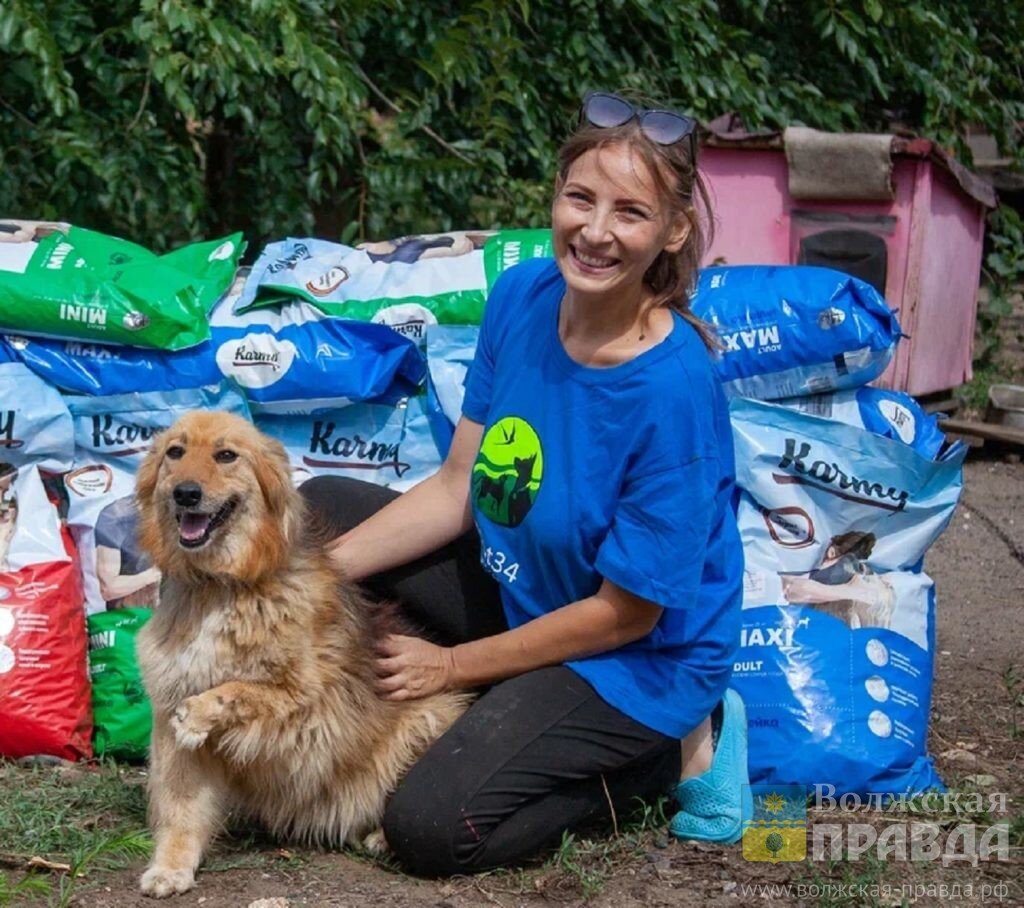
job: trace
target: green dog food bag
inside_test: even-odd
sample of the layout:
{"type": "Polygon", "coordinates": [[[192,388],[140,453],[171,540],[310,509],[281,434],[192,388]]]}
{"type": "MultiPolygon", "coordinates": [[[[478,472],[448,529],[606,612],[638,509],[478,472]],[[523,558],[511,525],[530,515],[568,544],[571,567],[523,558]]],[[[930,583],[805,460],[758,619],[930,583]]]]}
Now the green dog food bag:
{"type": "Polygon", "coordinates": [[[209,339],[207,315],[215,302],[229,288],[245,245],[240,232],[215,241],[190,244],[165,255],[157,255],[135,243],[82,228],[71,227],[27,241],[0,244],[0,326],[9,331],[33,335],[179,351],[209,339]]]}
{"type": "Polygon", "coordinates": [[[488,239],[483,249],[485,274],[488,294],[492,288],[497,278],[502,272],[528,259],[549,257],[553,256],[550,229],[525,229],[500,231],[488,239]]]}
{"type": "Polygon", "coordinates": [[[152,608],[129,607],[88,615],[89,651],[89,668],[92,685],[92,700],[94,719],[94,751],[97,756],[107,756],[129,760],[144,759],[148,752],[152,722],[151,707],[143,686],[135,650],[135,642],[138,633],[152,615],[152,608]]]}

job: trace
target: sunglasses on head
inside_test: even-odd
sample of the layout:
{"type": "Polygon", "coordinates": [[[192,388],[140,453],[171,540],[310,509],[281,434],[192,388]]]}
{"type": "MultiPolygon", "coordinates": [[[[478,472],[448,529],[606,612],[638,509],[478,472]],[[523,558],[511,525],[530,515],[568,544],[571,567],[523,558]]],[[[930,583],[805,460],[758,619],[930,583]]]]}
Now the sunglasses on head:
{"type": "Polygon", "coordinates": [[[696,159],[696,139],[697,121],[690,117],[668,110],[642,108],[615,94],[602,92],[590,92],[584,97],[580,111],[580,125],[584,122],[599,128],[611,128],[621,126],[635,118],[639,121],[639,129],[650,141],[663,146],[673,145],[685,138],[689,137],[691,162],[696,159]]]}

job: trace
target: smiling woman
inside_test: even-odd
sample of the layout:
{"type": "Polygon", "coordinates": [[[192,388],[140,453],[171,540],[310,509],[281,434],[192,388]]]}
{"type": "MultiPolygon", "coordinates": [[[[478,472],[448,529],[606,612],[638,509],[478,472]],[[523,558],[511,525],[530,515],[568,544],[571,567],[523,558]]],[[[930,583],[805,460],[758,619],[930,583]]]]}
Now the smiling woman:
{"type": "Polygon", "coordinates": [[[703,242],[697,204],[706,199],[697,176],[692,120],[672,111],[641,109],[612,94],[588,95],[577,128],[561,150],[552,209],[554,259],[531,260],[502,273],[489,298],[452,448],[440,472],[401,496],[365,484],[323,477],[306,483],[301,491],[339,537],[332,548],[337,563],[377,594],[400,602],[437,642],[392,635],[379,648],[378,691],[386,700],[411,700],[445,690],[483,689],[481,697],[414,766],[392,797],[383,821],[386,839],[406,867],[423,874],[465,873],[513,863],[560,841],[565,830],[626,813],[637,801],[674,791],[679,807],[671,829],[681,837],[733,842],[740,837],[747,729],[741,701],[727,690],[739,634],[742,556],[732,503],[734,469],[727,406],[710,361],[711,329],[690,313],[688,300],[703,242]]]}

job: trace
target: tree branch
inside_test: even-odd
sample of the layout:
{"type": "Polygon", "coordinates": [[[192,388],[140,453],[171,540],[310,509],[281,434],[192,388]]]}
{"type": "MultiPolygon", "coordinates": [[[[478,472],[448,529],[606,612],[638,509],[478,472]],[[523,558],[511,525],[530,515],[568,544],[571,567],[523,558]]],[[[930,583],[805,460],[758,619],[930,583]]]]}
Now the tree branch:
{"type": "Polygon", "coordinates": [[[135,115],[126,128],[127,133],[132,132],[139,122],[144,111],[147,103],[150,90],[151,78],[151,68],[147,67],[143,89],[138,109],[135,115]]]}
{"type": "MultiPolygon", "coordinates": [[[[353,58],[350,52],[349,58],[356,74],[367,86],[373,94],[393,112],[397,114],[403,114],[401,107],[384,93],[353,58]]],[[[454,147],[428,125],[422,124],[419,128],[448,153],[468,164],[476,164],[473,160],[454,147]]],[[[336,21],[330,20],[343,45],[347,46],[342,34],[342,30],[336,21]]]]}
{"type": "MultiPolygon", "coordinates": [[[[384,103],[395,113],[399,114],[403,113],[402,109],[388,97],[383,92],[362,69],[359,65],[353,62],[353,66],[357,75],[362,79],[376,97],[384,103]]],[[[474,164],[475,162],[455,148],[428,125],[422,124],[419,128],[450,154],[469,164],[474,164]]]]}

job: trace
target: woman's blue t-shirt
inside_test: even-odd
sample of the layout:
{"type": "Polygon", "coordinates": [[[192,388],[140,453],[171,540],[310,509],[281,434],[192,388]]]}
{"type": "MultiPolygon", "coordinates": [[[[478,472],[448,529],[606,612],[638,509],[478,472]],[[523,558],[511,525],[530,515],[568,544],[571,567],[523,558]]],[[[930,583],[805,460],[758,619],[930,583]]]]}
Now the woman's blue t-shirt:
{"type": "Polygon", "coordinates": [[[738,640],[743,560],[734,511],[734,461],[727,404],[706,349],[696,332],[678,315],[667,339],[630,361],[608,368],[583,367],[568,356],[557,333],[558,313],[566,285],[553,259],[527,261],[502,274],[488,298],[475,359],[467,379],[463,415],[484,426],[483,442],[472,472],[471,502],[482,543],[482,564],[498,579],[510,628],[597,592],[603,578],[665,609],[652,633],[621,648],[566,663],[614,707],[647,726],[672,737],[682,737],[710,713],[728,685],[738,640]]]}

